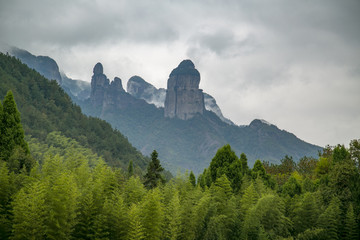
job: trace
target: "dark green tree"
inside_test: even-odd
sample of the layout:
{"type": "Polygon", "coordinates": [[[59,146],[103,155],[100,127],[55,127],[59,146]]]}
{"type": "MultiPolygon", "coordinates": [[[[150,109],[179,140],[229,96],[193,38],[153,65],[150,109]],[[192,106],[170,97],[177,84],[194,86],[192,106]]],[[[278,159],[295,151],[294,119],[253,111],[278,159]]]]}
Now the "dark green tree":
{"type": "Polygon", "coordinates": [[[247,174],[249,171],[247,156],[246,157],[245,153],[241,153],[240,157],[240,161],[242,166],[242,172],[243,174],[247,174]]]}
{"type": "Polygon", "coordinates": [[[190,182],[193,186],[196,186],[196,179],[194,173],[191,171],[189,176],[189,180],[190,182]]]}
{"type": "Polygon", "coordinates": [[[325,235],[326,239],[328,239],[335,240],[340,239],[340,233],[339,229],[341,225],[340,216],[341,213],[340,208],[340,202],[338,198],[334,197],[331,201],[329,205],[323,213],[319,216],[318,223],[318,227],[324,229],[325,231],[325,235]]]}
{"type": "Polygon", "coordinates": [[[216,154],[212,160],[210,164],[211,182],[215,182],[218,177],[219,179],[224,173],[231,183],[232,188],[237,191],[240,188],[242,175],[242,164],[238,158],[235,153],[231,148],[229,143],[218,150],[216,154]]]}
{"type": "Polygon", "coordinates": [[[147,172],[144,177],[144,184],[146,188],[151,189],[155,188],[156,187],[161,183],[165,183],[165,181],[161,173],[164,171],[164,168],[161,166],[160,161],[158,158],[158,154],[156,150],[154,150],[151,155],[151,160],[148,166],[147,171],[147,172]]]}
{"type": "Polygon", "coordinates": [[[351,157],[350,152],[343,146],[345,145],[338,145],[334,148],[333,153],[333,163],[335,164],[339,162],[346,161],[344,160],[349,160],[351,157]]]}
{"type": "Polygon", "coordinates": [[[358,239],[359,233],[359,229],[357,225],[356,220],[354,213],[353,206],[354,205],[350,204],[346,214],[345,222],[345,226],[344,233],[345,234],[344,239],[347,240],[354,240],[358,239]]]}
{"type": "Polygon", "coordinates": [[[296,195],[300,195],[302,191],[301,185],[300,184],[296,179],[294,176],[291,176],[283,186],[283,188],[282,192],[285,194],[289,195],[290,197],[294,197],[296,195]]]}
{"type": "MultiPolygon", "coordinates": [[[[8,164],[13,153],[16,148],[19,155],[22,151],[25,156],[30,154],[29,148],[27,143],[24,138],[24,132],[23,128],[21,124],[20,114],[17,108],[12,91],[9,90],[6,95],[3,102],[2,107],[0,107],[0,131],[1,135],[0,140],[0,158],[8,162],[8,164]]],[[[11,166],[11,170],[19,171],[21,169],[25,166],[29,172],[30,171],[32,164],[33,159],[24,157],[19,162],[13,161],[18,159],[11,159],[12,161],[11,165],[18,165],[16,166],[11,166]]]]}
{"type": "Polygon", "coordinates": [[[129,178],[134,175],[133,162],[132,160],[129,161],[128,170],[128,176],[129,178]]]}

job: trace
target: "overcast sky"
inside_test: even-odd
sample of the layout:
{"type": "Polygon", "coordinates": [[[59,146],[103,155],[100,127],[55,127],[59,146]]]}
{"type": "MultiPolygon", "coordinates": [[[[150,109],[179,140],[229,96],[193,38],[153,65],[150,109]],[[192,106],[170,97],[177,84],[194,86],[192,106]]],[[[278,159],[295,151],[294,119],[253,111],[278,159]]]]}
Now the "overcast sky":
{"type": "Polygon", "coordinates": [[[200,87],[215,98],[224,115],[239,125],[248,124],[255,118],[264,119],[308,142],[322,146],[340,144],[348,145],[351,139],[360,139],[360,0],[293,0],[256,1],[252,0],[195,1],[183,0],[120,1],[116,0],[69,0],[57,1],[35,0],[0,0],[0,42],[26,49],[36,55],[46,55],[55,59],[62,70],[71,78],[90,81],[94,65],[98,62],[103,63],[105,73],[110,80],[117,76],[122,79],[124,87],[131,76],[138,75],[155,86],[165,88],[169,74],[183,59],[191,59],[201,74],[200,87]]]}

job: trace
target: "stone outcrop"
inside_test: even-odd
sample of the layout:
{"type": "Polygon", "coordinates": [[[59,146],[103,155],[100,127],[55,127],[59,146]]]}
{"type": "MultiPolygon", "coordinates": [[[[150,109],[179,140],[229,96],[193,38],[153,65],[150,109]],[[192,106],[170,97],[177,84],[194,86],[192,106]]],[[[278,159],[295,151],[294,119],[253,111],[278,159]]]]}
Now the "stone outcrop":
{"type": "Polygon", "coordinates": [[[164,113],[165,117],[174,118],[178,118],[183,120],[187,120],[193,118],[197,114],[203,114],[205,110],[204,103],[204,98],[203,93],[201,89],[199,89],[200,77],[200,73],[196,70],[194,65],[191,60],[183,60],[179,65],[179,66],[172,71],[168,79],[164,113]]]}
{"type": "Polygon", "coordinates": [[[109,80],[103,72],[103,67],[101,63],[97,63],[93,70],[93,75],[91,81],[91,89],[90,100],[93,106],[96,107],[104,108],[105,106],[114,105],[118,104],[121,105],[121,99],[119,99],[119,95],[126,94],[125,90],[123,88],[121,78],[115,77],[111,84],[109,80]]]}
{"type": "Polygon", "coordinates": [[[133,107],[137,107],[141,106],[147,102],[136,98],[127,93],[123,88],[121,78],[115,77],[113,81],[110,82],[106,76],[103,71],[103,67],[101,63],[97,63],[93,70],[93,74],[91,82],[91,88],[90,101],[92,106],[97,110],[101,110],[101,115],[109,111],[120,110],[133,107]]]}
{"type": "Polygon", "coordinates": [[[164,107],[164,103],[166,94],[166,90],[162,88],[158,89],[151,84],[145,81],[145,80],[138,76],[133,76],[128,80],[127,85],[127,92],[136,98],[145,100],[148,104],[153,104],[157,107],[164,107]]]}

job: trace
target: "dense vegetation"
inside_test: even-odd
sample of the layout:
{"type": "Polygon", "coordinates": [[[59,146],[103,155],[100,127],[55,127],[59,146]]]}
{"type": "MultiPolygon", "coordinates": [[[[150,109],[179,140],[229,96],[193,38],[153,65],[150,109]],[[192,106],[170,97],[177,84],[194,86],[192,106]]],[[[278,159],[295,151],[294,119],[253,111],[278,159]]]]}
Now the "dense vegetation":
{"type": "Polygon", "coordinates": [[[133,160],[135,166],[145,169],[148,161],[137,151],[119,131],[113,129],[109,124],[102,120],[84,115],[79,107],[73,104],[69,97],[55,81],[50,81],[35,71],[30,69],[15,58],[0,53],[0,99],[3,99],[8,90],[12,90],[15,99],[21,116],[25,134],[33,137],[44,143],[49,133],[57,131],[69,138],[75,139],[80,145],[91,149],[103,157],[106,162],[112,166],[126,168],[130,160],[133,160]]]}
{"type": "Polygon", "coordinates": [[[209,167],[198,178],[196,183],[194,174],[180,174],[166,183],[161,174],[163,170],[155,150],[143,180],[134,170],[130,161],[127,173],[117,168],[111,168],[100,158],[74,140],[66,137],[57,132],[53,132],[47,135],[47,145],[34,138],[28,139],[28,143],[24,140],[16,106],[10,91],[0,106],[0,129],[13,144],[5,145],[1,138],[0,185],[0,239],[7,239],[359,239],[360,185],[360,140],[352,140],[349,150],[340,145],[325,148],[318,158],[302,158],[297,164],[288,155],[277,165],[256,161],[252,169],[248,168],[246,154],[241,154],[239,159],[228,144],[220,148],[212,160],[209,167]],[[32,162],[30,171],[26,165],[22,165],[20,170],[11,168],[17,147],[22,148],[26,156],[29,150],[36,161],[32,162]],[[10,113],[8,118],[17,119],[10,124],[6,124],[4,115],[10,113]]]}

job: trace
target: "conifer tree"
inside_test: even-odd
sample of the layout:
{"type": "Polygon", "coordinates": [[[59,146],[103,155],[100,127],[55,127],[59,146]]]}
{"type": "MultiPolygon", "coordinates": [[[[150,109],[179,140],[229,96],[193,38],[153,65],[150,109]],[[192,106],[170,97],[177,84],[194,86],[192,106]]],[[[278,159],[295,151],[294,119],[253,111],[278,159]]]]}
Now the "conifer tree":
{"type": "Polygon", "coordinates": [[[194,174],[191,170],[189,177],[189,180],[193,187],[194,186],[195,188],[196,184],[196,179],[194,174]]]}
{"type": "Polygon", "coordinates": [[[305,231],[305,230],[313,228],[316,224],[318,215],[317,209],[319,208],[316,205],[313,195],[310,193],[306,193],[303,199],[299,208],[295,210],[295,214],[294,225],[296,233],[300,233],[305,231]]]}
{"type": "Polygon", "coordinates": [[[359,233],[359,229],[357,225],[356,220],[353,209],[353,205],[351,204],[350,204],[346,214],[344,234],[345,234],[344,239],[347,240],[354,240],[358,239],[359,233]]]}
{"type": "Polygon", "coordinates": [[[158,158],[158,154],[156,150],[154,150],[151,155],[151,160],[148,166],[147,171],[147,172],[144,177],[145,178],[144,183],[145,187],[149,189],[152,189],[158,186],[159,184],[164,183],[165,183],[165,181],[161,173],[163,172],[164,168],[161,166],[160,161],[158,158]]]}
{"type": "Polygon", "coordinates": [[[128,178],[129,178],[134,175],[133,162],[132,160],[129,161],[128,170],[128,178]]]}
{"type": "Polygon", "coordinates": [[[0,115],[2,119],[1,120],[2,124],[0,125],[1,129],[2,141],[0,145],[0,152],[4,160],[9,158],[16,145],[22,147],[25,153],[29,154],[29,149],[27,144],[24,138],[24,131],[21,124],[20,114],[17,108],[12,91],[9,90],[6,95],[3,102],[2,106],[2,110],[0,115]]]}
{"type": "Polygon", "coordinates": [[[249,170],[247,156],[246,157],[245,153],[241,153],[240,157],[240,161],[242,166],[242,173],[244,174],[248,174],[249,170]]]}
{"type": "Polygon", "coordinates": [[[325,234],[327,239],[334,240],[340,239],[340,235],[339,228],[341,224],[340,219],[340,202],[338,198],[334,197],[331,201],[328,207],[326,208],[325,212],[320,215],[318,221],[318,227],[319,227],[325,230],[325,234]]]}

